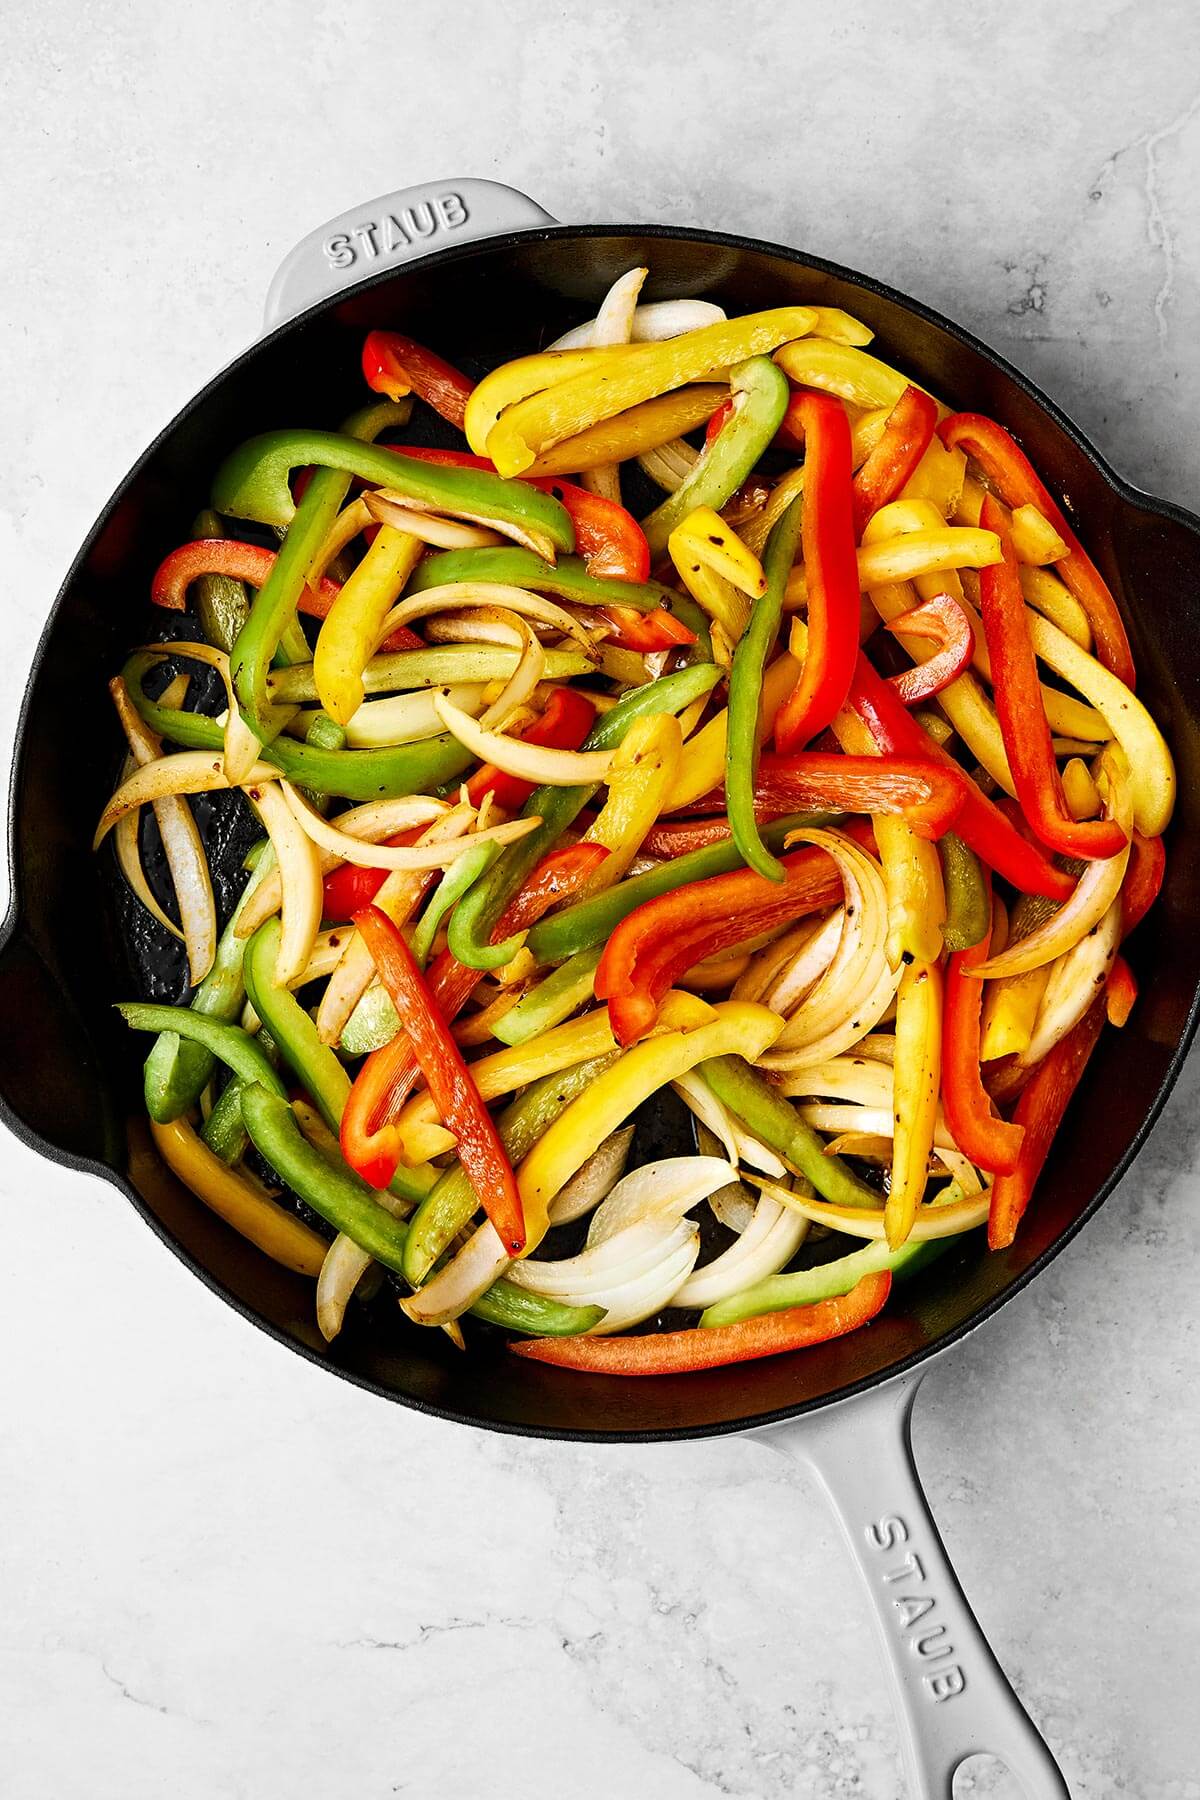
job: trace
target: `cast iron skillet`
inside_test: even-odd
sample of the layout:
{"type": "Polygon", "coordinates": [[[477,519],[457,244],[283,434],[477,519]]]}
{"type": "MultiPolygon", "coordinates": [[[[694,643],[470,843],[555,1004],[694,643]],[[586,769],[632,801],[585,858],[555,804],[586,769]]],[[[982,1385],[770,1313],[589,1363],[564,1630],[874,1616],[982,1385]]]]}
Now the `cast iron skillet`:
{"type": "Polygon", "coordinates": [[[331,1349],[315,1329],[311,1284],[275,1267],[213,1217],[160,1165],[149,1144],[137,1079],[144,1048],[115,1027],[110,1005],[130,980],[123,949],[107,926],[90,839],[119,755],[104,684],[145,624],[148,577],[162,554],[185,538],[218,461],[239,439],[273,426],[335,423],[362,391],[356,365],[364,326],[398,326],[455,354],[470,346],[483,366],[530,349],[586,315],[618,272],[649,264],[648,297],[709,294],[734,311],[813,300],[845,307],[874,327],[882,353],[953,403],[994,415],[1015,431],[1053,490],[1066,494],[1087,545],[1123,603],[1145,697],[1170,738],[1181,774],[1177,838],[1200,841],[1200,522],[1127,486],[1031,383],[959,328],[872,280],[788,249],[715,233],[656,227],[560,227],[523,196],[489,182],[461,181],[389,195],[317,231],[290,255],[270,289],[266,336],[200,393],[145,452],[104,510],[69,572],[37,652],[21,715],[9,819],[14,899],[0,939],[0,1107],[10,1128],[47,1158],[109,1179],[184,1262],[230,1304],[274,1337],[380,1395],[446,1419],[534,1437],[645,1442],[770,1429],[772,1446],[813,1465],[830,1493],[871,1595],[900,1713],[905,1760],[914,1794],[946,1800],[958,1762],[978,1750],[1000,1755],[1038,1797],[1067,1793],[1054,1761],[1006,1683],[966,1605],[921,1494],[907,1439],[914,1392],[931,1358],[973,1329],[1038,1273],[1110,1193],[1145,1139],[1179,1070],[1195,1026],[1200,975],[1198,858],[1176,851],[1161,901],[1132,942],[1142,996],[1125,1030],[1106,1032],[1058,1140],[1035,1206],[1012,1249],[992,1256],[973,1240],[897,1293],[872,1328],[812,1351],[697,1376],[623,1382],[566,1374],[508,1356],[499,1344],[462,1357],[438,1334],[355,1318],[331,1349]],[[78,763],[78,744],[112,745],[112,754],[78,763]]]}

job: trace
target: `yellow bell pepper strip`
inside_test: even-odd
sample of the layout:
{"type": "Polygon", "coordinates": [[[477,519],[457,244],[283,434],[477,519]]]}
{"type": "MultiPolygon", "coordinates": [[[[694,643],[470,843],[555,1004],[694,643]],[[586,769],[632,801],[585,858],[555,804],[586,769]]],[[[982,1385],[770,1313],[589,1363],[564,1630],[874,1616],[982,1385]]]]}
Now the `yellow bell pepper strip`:
{"type": "Polygon", "coordinates": [[[906,967],[900,981],[896,1003],[894,1086],[895,1112],[891,1185],[885,1208],[885,1231],[890,1248],[896,1249],[907,1240],[926,1186],[928,1161],[933,1146],[941,1078],[942,1008],[942,977],[938,964],[913,962],[906,967]]]}
{"type": "Polygon", "coordinates": [[[775,360],[792,382],[802,387],[819,389],[857,406],[894,408],[910,383],[906,377],[860,348],[796,332],[797,341],[788,343],[775,353],[775,360]]]}
{"type": "Polygon", "coordinates": [[[806,436],[806,484],[801,527],[805,565],[808,576],[808,647],[800,678],[775,720],[775,744],[780,753],[800,748],[832,722],[846,698],[859,650],[859,582],[856,564],[850,432],[843,406],[829,396],[815,393],[803,396],[801,412],[806,436]]]}
{"type": "Polygon", "coordinates": [[[725,520],[709,506],[696,507],[670,534],[667,548],[679,576],[704,614],[721,626],[732,643],[738,642],[752,612],[749,602],[759,598],[766,588],[762,565],[725,520]]]}
{"type": "Polygon", "coordinates": [[[947,831],[938,843],[945,897],[946,918],[942,933],[946,949],[953,953],[962,952],[976,945],[990,932],[992,909],[987,878],[979,859],[956,834],[947,831]]]}
{"type": "Polygon", "coordinates": [[[763,587],[750,621],[735,649],[730,679],[725,770],[726,809],[734,843],[747,864],[769,880],[782,881],[785,873],[777,858],[765,849],[754,808],[764,671],[778,635],[785,587],[800,539],[802,500],[796,499],[773,530],[766,546],[763,587]]]}
{"type": "Polygon", "coordinates": [[[1021,974],[987,982],[985,986],[980,1057],[982,1062],[994,1061],[1006,1056],[1022,1054],[1030,1045],[1033,1028],[1050,975],[1051,965],[1047,964],[1021,974]]]}
{"type": "Polygon", "coordinates": [[[341,589],[321,627],[313,655],[314,678],[319,699],[327,714],[339,725],[346,726],[364,700],[362,672],[375,651],[387,613],[400,596],[423,551],[422,540],[384,524],[341,589]]]}
{"type": "MultiPolygon", "coordinates": [[[[664,342],[572,353],[593,359],[586,371],[509,405],[500,413],[482,448],[503,475],[520,475],[553,445],[658,395],[739,365],[811,330],[816,316],[809,307],[784,307],[715,323],[664,342]]],[[[502,372],[481,382],[477,395],[502,372]]]]}
{"type": "Polygon", "coordinates": [[[1015,555],[1020,563],[1035,566],[1057,562],[1069,554],[1069,549],[1050,522],[1031,503],[1014,508],[1010,516],[1009,526],[1015,555]]]}
{"type": "Polygon", "coordinates": [[[712,1328],[692,1328],[668,1333],[605,1337],[581,1336],[568,1340],[545,1338],[509,1345],[512,1353],[556,1367],[615,1377],[680,1375],[808,1348],[850,1333],[869,1323],[887,1302],[892,1276],[886,1273],[864,1276],[849,1294],[712,1328]]]}
{"type": "Polygon", "coordinates": [[[657,582],[591,577],[582,558],[560,556],[553,565],[522,547],[496,547],[441,552],[427,557],[418,566],[407,590],[411,596],[445,585],[472,581],[506,584],[542,592],[596,608],[619,606],[645,612],[670,608],[677,597],[672,590],[657,582]]]}
{"type": "MultiPolygon", "coordinates": [[[[924,574],[939,574],[962,568],[983,568],[1001,560],[1000,545],[994,533],[980,528],[944,525],[935,528],[905,532],[880,540],[869,539],[857,550],[857,581],[859,590],[869,592],[885,584],[905,581],[924,574]]],[[[791,611],[808,601],[807,567],[801,565],[794,570],[788,584],[786,604],[791,611]]]]}
{"type": "Polygon", "coordinates": [[[319,1275],[329,1244],[297,1216],[275,1202],[247,1176],[224,1164],[200,1139],[183,1118],[166,1123],[151,1121],[150,1130],[157,1149],[170,1170],[212,1211],[274,1261],[296,1273],[314,1278],[319,1275]]]}
{"type": "Polygon", "coordinates": [[[610,852],[580,896],[601,891],[621,881],[637,854],[644,838],[666,805],[679,764],[682,740],[679,721],[673,714],[651,714],[633,722],[617,749],[607,779],[607,797],[601,812],[580,841],[605,847],[610,852]]]}
{"type": "Polygon", "coordinates": [[[1050,569],[1023,564],[1019,572],[1022,591],[1027,604],[1042,614],[1087,652],[1092,652],[1093,640],[1087,614],[1073,594],[1050,569]]]}
{"type": "Polygon", "coordinates": [[[597,1147],[645,1100],[701,1063],[720,1055],[740,1055],[753,1062],[776,1040],[784,1021],[763,1006],[727,1000],[714,1006],[712,1020],[693,1029],[668,1033],[648,1039],[625,1052],[552,1122],[516,1171],[527,1233],[526,1254],[538,1246],[548,1227],[550,1201],[597,1147]]]}
{"type": "MultiPolygon", "coordinates": [[[[594,785],[537,788],[523,806],[521,817],[540,817],[543,824],[506,850],[457,905],[451,919],[449,945],[457,960],[475,969],[496,968],[508,963],[521,946],[522,938],[512,937],[497,945],[489,940],[508,902],[536,864],[556,842],[595,793],[594,785]]],[[[618,705],[599,719],[583,745],[584,752],[615,749],[635,719],[650,714],[681,711],[716,684],[720,671],[713,665],[697,664],[661,678],[627,694],[618,705]]]]}
{"type": "Polygon", "coordinates": [[[769,446],[788,406],[789,390],[785,377],[769,358],[757,355],[730,371],[732,407],[729,417],[681,485],[641,522],[653,557],[662,554],[675,527],[699,506],[718,510],[726,504],[769,446]]]}
{"type": "Polygon", "coordinates": [[[966,474],[967,460],[963,452],[946,448],[936,436],[926,449],[924,456],[902,491],[902,497],[928,500],[936,509],[942,519],[946,522],[954,515],[962,494],[966,474]]]}
{"type": "Polygon", "coordinates": [[[728,391],[726,387],[707,384],[693,384],[654,398],[580,432],[543,452],[525,473],[535,477],[571,475],[648,454],[677,440],[681,435],[704,425],[728,391]]]}
{"type": "MultiPolygon", "coordinates": [[[[514,405],[579,376],[592,376],[605,369],[626,346],[585,346],[566,350],[540,351],[499,365],[477,383],[465,403],[462,427],[473,454],[489,457],[488,441],[502,414],[514,405]]],[[[573,466],[561,473],[574,473],[573,466]]]]}

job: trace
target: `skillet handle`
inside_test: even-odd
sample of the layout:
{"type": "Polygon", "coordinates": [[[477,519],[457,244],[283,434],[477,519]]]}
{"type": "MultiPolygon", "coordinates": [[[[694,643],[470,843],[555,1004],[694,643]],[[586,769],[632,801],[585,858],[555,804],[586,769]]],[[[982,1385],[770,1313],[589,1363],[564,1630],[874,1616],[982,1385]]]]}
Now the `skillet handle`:
{"type": "Polygon", "coordinates": [[[446,247],[512,231],[557,223],[549,213],[522,192],[503,184],[476,177],[426,183],[392,192],[341,214],[308,234],[283,260],[269,287],[265,309],[265,330],[270,330],[288,318],[367,277],[446,247]]]}
{"type": "Polygon", "coordinates": [[[760,1434],[771,1447],[812,1468],[833,1506],[868,1593],[896,1707],[906,1777],[915,1800],[952,1800],[954,1772],[964,1760],[977,1753],[997,1756],[1022,1783],[1028,1800],[1070,1800],[1069,1791],[1055,1760],[1009,1684],[964,1597],[921,1488],[911,1449],[911,1414],[920,1375],[900,1379],[818,1415],[760,1434]]]}

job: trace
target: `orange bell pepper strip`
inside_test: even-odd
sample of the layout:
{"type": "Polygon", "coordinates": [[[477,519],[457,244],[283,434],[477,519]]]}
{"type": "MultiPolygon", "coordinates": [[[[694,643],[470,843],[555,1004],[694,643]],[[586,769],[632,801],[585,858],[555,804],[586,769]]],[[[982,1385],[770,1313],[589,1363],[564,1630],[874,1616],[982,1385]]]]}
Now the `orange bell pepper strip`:
{"type": "Polygon", "coordinates": [[[943,646],[924,663],[917,664],[888,679],[903,703],[909,707],[921,704],[943,690],[969,666],[974,652],[974,639],[970,621],[962,606],[949,593],[939,593],[884,624],[890,633],[929,639],[943,646]]]}
{"type": "Polygon", "coordinates": [[[354,923],[370,951],[381,980],[398,1012],[435,1106],[457,1140],[458,1159],[507,1252],[515,1256],[524,1248],[526,1235],[522,1203],[515,1176],[496,1127],[447,1022],[432,997],[420,969],[399,928],[373,904],[354,914],[354,923]]]}
{"type": "Polygon", "coordinates": [[[853,478],[853,510],[855,535],[858,540],[873,514],[898,497],[918,466],[933,437],[937,421],[937,404],[929,393],[910,385],[904,391],[890,413],[881,436],[853,478]]]}
{"type": "Polygon", "coordinates": [[[1106,1015],[1103,995],[1096,1000],[1080,1022],[1037,1064],[1022,1091],[1013,1120],[1026,1131],[1015,1169],[998,1176],[993,1186],[988,1221],[989,1249],[1003,1249],[1011,1244],[1029,1203],[1055,1135],[1099,1037],[1106,1015]]]}
{"type": "Polygon", "coordinates": [[[994,421],[977,413],[956,413],[942,421],[937,432],[947,447],[960,449],[976,460],[1006,506],[1012,509],[1031,504],[1056,530],[1070,552],[1055,564],[1055,572],[1084,608],[1092,629],[1098,659],[1132,689],[1136,683],[1135,669],[1125,626],[1113,595],[1079,541],[1057,503],[1011,435],[994,421]]]}
{"type": "Polygon", "coordinates": [[[1047,721],[1008,518],[991,494],[984,497],[980,515],[982,529],[994,531],[1001,543],[1002,561],[979,571],[981,613],[991,664],[994,698],[1006,752],[1023,812],[1039,839],[1050,848],[1066,856],[1099,859],[1115,855],[1125,847],[1125,834],[1115,819],[1074,820],[1064,794],[1047,721]]]}
{"type": "Polygon", "coordinates": [[[1108,1022],[1119,1029],[1126,1024],[1138,997],[1138,984],[1132,970],[1123,955],[1118,953],[1107,978],[1105,990],[1105,1008],[1108,1022]]]}
{"type": "Polygon", "coordinates": [[[689,1373],[807,1348],[836,1338],[863,1327],[880,1312],[890,1293],[891,1273],[865,1276],[848,1294],[813,1304],[756,1316],[735,1324],[637,1336],[538,1338],[509,1343],[511,1352],[537,1362],[588,1373],[622,1376],[651,1376],[689,1373]]]}
{"type": "MultiPolygon", "coordinates": [[[[401,1141],[394,1123],[422,1070],[407,1032],[401,1028],[392,1039],[365,1059],[352,1085],[341,1119],[340,1142],[346,1160],[370,1186],[387,1187],[400,1161],[401,1141]]],[[[534,923],[553,905],[570,896],[589,881],[609,853],[602,845],[578,843],[552,852],[538,865],[497,923],[495,942],[534,923]]],[[[485,972],[461,964],[448,950],[442,951],[424,976],[431,998],[447,1025],[458,1015],[485,972]]]]}
{"type": "Polygon", "coordinates": [[[435,353],[415,340],[400,333],[377,330],[369,333],[364,342],[362,354],[363,375],[370,389],[396,400],[413,392],[459,430],[463,430],[466,404],[475,385],[471,379],[435,353]]]}
{"type": "Polygon", "coordinates": [[[944,996],[942,1102],[946,1124],[956,1144],[971,1161],[994,1174],[1010,1174],[1015,1170],[1025,1134],[1023,1126],[1000,1119],[983,1084],[980,1057],[983,982],[971,978],[968,971],[988,957],[993,929],[991,923],[978,944],[952,954],[948,964],[944,996]]]}
{"type": "Polygon", "coordinates": [[[609,606],[600,609],[600,615],[611,627],[606,640],[623,648],[645,653],[691,645],[696,642],[696,633],[663,607],[645,614],[633,608],[609,606]]]}
{"type": "Polygon", "coordinates": [[[860,597],[852,506],[852,454],[850,429],[843,403],[831,395],[805,392],[799,398],[806,439],[805,482],[801,535],[808,589],[808,647],[800,678],[775,719],[775,746],[781,752],[797,749],[829,725],[846,699],[859,648],[860,597]]]}

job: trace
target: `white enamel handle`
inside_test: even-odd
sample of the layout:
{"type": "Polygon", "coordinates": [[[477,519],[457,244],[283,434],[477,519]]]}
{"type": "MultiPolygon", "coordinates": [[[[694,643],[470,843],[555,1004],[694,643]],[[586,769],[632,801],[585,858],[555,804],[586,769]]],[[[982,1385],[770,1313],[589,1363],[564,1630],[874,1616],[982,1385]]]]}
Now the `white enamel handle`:
{"type": "Polygon", "coordinates": [[[476,177],[421,184],[387,194],[346,212],[309,233],[282,261],[269,287],[265,309],[265,329],[270,330],[288,318],[364,278],[451,245],[556,222],[551,215],[524,194],[506,185],[476,177]]]}
{"type": "Polygon", "coordinates": [[[818,1414],[760,1434],[764,1443],[813,1469],[831,1501],[870,1598],[898,1717],[905,1771],[914,1800],[952,1800],[954,1772],[971,1755],[997,1756],[1022,1783],[1028,1800],[1071,1800],[1062,1772],[1005,1677],[962,1592],[922,1490],[911,1449],[910,1420],[920,1376],[901,1379],[818,1414]]]}

